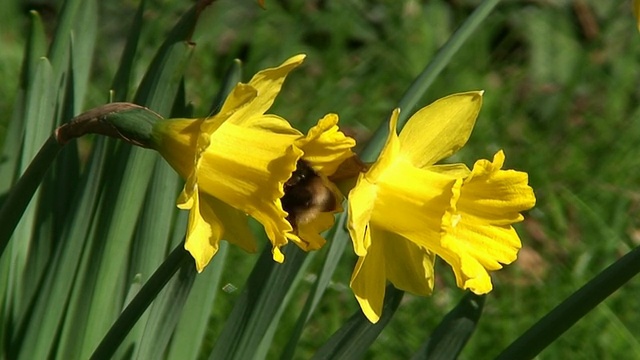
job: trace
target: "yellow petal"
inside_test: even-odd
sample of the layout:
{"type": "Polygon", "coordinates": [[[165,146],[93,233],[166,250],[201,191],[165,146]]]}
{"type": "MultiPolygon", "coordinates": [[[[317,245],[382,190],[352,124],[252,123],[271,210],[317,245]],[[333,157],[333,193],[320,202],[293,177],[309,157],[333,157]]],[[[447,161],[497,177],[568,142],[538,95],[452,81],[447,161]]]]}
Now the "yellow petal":
{"type": "Polygon", "coordinates": [[[225,224],[225,230],[221,238],[240,247],[244,250],[252,253],[257,251],[257,247],[255,239],[249,227],[247,214],[213,197],[206,194],[201,194],[201,201],[205,201],[209,203],[211,207],[222,223],[225,224]]]}
{"type": "Polygon", "coordinates": [[[527,173],[511,170],[501,170],[504,162],[504,153],[500,151],[494,155],[493,163],[487,160],[477,161],[470,176],[465,179],[460,199],[456,205],[459,210],[483,218],[491,224],[503,225],[521,221],[523,217],[520,212],[532,208],[535,204],[535,197],[532,189],[528,184],[528,177],[527,173]]]}
{"type": "Polygon", "coordinates": [[[196,155],[197,143],[203,119],[170,119],[157,122],[154,126],[152,135],[153,139],[154,147],[176,171],[184,180],[190,175],[194,168],[196,155]]]}
{"type": "Polygon", "coordinates": [[[406,158],[417,167],[422,167],[433,164],[438,161],[451,155],[460,149],[467,141],[471,133],[482,104],[482,91],[455,94],[442,98],[423,108],[417,112],[408,120],[399,137],[402,156],[406,158]]]}
{"type": "Polygon", "coordinates": [[[374,227],[372,233],[374,241],[383,243],[384,247],[384,252],[386,276],[396,288],[418,295],[426,296],[431,294],[434,286],[434,263],[435,257],[432,253],[401,236],[397,234],[378,230],[374,227]]]}
{"type": "MultiPolygon", "coordinates": [[[[264,114],[270,108],[279,92],[286,77],[289,73],[303,62],[305,55],[296,55],[287,60],[278,67],[266,69],[258,72],[250,81],[248,85],[257,91],[257,95],[248,105],[237,110],[229,120],[237,125],[241,125],[255,117],[264,114]]],[[[223,113],[227,108],[227,101],[220,112],[223,113]]]]}
{"type": "Polygon", "coordinates": [[[427,242],[439,241],[439,233],[442,217],[449,206],[452,193],[452,187],[456,179],[439,173],[416,168],[407,162],[398,162],[384,173],[379,179],[377,186],[375,209],[371,215],[371,221],[381,228],[387,231],[397,233],[414,241],[413,237],[417,234],[423,239],[421,245],[428,248],[427,242]]]}
{"type": "Polygon", "coordinates": [[[207,119],[207,125],[200,130],[206,134],[211,134],[220,126],[222,122],[226,121],[230,118],[235,115],[235,118],[251,116],[259,116],[264,113],[252,113],[250,112],[254,103],[259,96],[258,90],[249,84],[238,83],[226,98],[220,111],[215,115],[207,119]]]}
{"type": "Polygon", "coordinates": [[[356,255],[361,256],[365,256],[371,244],[371,236],[369,226],[370,219],[375,206],[376,194],[377,189],[375,185],[369,182],[362,173],[358,179],[356,186],[350,191],[348,205],[349,209],[348,214],[348,228],[353,244],[356,255]]]}
{"type": "Polygon", "coordinates": [[[400,144],[398,140],[397,130],[396,130],[398,118],[401,110],[397,108],[393,110],[389,123],[389,133],[385,144],[377,160],[365,174],[367,178],[371,179],[372,182],[378,181],[376,179],[386,173],[388,168],[400,159],[398,157],[400,149],[400,144]]]}
{"type": "Polygon", "coordinates": [[[303,159],[313,165],[315,171],[326,176],[332,175],[343,162],[354,155],[351,149],[355,144],[355,140],[345,135],[337,126],[338,118],[337,114],[329,114],[319,120],[317,125],[310,129],[306,137],[302,138],[296,142],[296,145],[304,151],[303,159]]]}
{"type": "Polygon", "coordinates": [[[489,271],[500,269],[503,264],[508,264],[514,261],[521,246],[520,238],[510,224],[522,220],[521,212],[534,206],[535,200],[532,189],[528,186],[526,173],[509,170],[501,170],[504,160],[504,155],[501,150],[494,157],[493,163],[483,159],[477,162],[468,178],[459,180],[454,188],[454,196],[451,201],[451,206],[443,218],[442,229],[442,248],[434,250],[454,269],[458,286],[480,294],[489,292],[492,288],[489,271]]]}
{"type": "Polygon", "coordinates": [[[425,169],[436,172],[444,174],[452,177],[459,178],[464,178],[470,175],[471,171],[466,165],[457,163],[455,164],[442,164],[430,166],[425,167],[425,169]]]}
{"type": "Polygon", "coordinates": [[[196,270],[201,273],[211,260],[218,250],[221,237],[224,228],[222,222],[218,219],[213,210],[208,203],[199,201],[198,191],[193,194],[191,202],[192,206],[189,213],[189,221],[185,244],[185,249],[190,252],[196,263],[196,270]]]}
{"type": "Polygon", "coordinates": [[[372,323],[376,323],[381,316],[385,293],[386,280],[385,275],[385,266],[384,255],[381,248],[374,244],[370,247],[366,256],[359,258],[352,276],[350,285],[362,310],[365,315],[372,323]]]}
{"type": "MultiPolygon", "coordinates": [[[[287,243],[286,234],[292,230],[279,199],[283,196],[283,186],[295,168],[297,160],[302,156],[302,151],[292,145],[299,136],[296,132],[285,134],[270,131],[267,125],[256,127],[239,126],[230,122],[226,122],[211,135],[210,144],[202,154],[197,167],[199,190],[211,195],[245,213],[249,214],[262,224],[274,247],[281,247],[287,243]]],[[[266,125],[277,119],[271,116],[265,118],[266,125]]],[[[274,256],[282,260],[281,253],[274,251],[274,256]]],[[[281,123],[275,127],[280,130],[281,123]]]]}

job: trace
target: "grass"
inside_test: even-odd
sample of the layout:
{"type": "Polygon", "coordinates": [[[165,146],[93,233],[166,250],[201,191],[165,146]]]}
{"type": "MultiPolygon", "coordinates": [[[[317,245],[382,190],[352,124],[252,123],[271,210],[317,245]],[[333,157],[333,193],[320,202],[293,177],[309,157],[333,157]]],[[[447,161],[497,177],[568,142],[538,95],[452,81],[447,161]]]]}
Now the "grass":
{"type": "MultiPolygon", "coordinates": [[[[455,58],[424,97],[423,105],[441,96],[458,91],[485,89],[485,102],[472,138],[455,159],[471,165],[476,158],[490,158],[497,149],[505,149],[508,167],[528,172],[539,202],[518,228],[524,244],[519,260],[494,276],[495,289],[488,298],[480,325],[461,357],[465,359],[491,358],[538,319],[609,264],[640,243],[640,147],[640,88],[638,84],[639,36],[627,2],[573,1],[504,1],[455,58]]],[[[186,79],[187,96],[198,115],[206,115],[224,71],[234,57],[244,60],[246,75],[276,64],[294,53],[307,53],[305,64],[290,77],[273,110],[304,130],[327,112],[338,112],[346,130],[363,142],[389,114],[412,81],[460,23],[471,13],[478,1],[339,1],[266,0],[266,12],[250,1],[220,0],[207,10],[194,37],[196,48],[186,79]]],[[[611,359],[640,357],[640,316],[636,307],[640,284],[635,278],[542,353],[541,359],[611,359]]],[[[446,264],[440,262],[436,290],[431,298],[408,296],[369,352],[367,359],[409,358],[448,310],[462,297],[446,264]]],[[[123,0],[102,5],[99,36],[86,109],[104,103],[127,30],[121,19],[132,19],[137,3],[123,0]]],[[[296,355],[307,359],[358,307],[347,285],[354,258],[349,248],[331,287],[308,325],[296,355]]],[[[5,115],[0,121],[0,136],[11,111],[19,74],[8,69],[18,69],[27,19],[22,8],[13,7],[11,15],[2,15],[0,62],[0,109],[5,115]]],[[[138,77],[185,4],[156,0],[147,3],[138,77]]],[[[295,316],[284,316],[271,353],[275,359],[288,340],[287,331],[294,326],[297,312],[303,305],[309,283],[304,281],[289,309],[295,316]]],[[[242,284],[256,257],[233,250],[222,283],[242,284]]],[[[235,296],[222,291],[210,327],[214,337],[235,296]]],[[[54,15],[46,19],[52,29],[56,20],[54,15]]],[[[313,264],[307,270],[310,276],[319,264],[313,264]]]]}

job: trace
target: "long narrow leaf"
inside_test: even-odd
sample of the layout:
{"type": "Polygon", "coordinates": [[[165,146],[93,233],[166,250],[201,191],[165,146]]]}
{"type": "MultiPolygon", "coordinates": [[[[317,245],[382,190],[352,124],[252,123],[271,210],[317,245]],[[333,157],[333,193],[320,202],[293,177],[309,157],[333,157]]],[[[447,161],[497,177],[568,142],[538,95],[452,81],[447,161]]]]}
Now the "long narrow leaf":
{"type": "Polygon", "coordinates": [[[361,358],[380,333],[391,319],[398,307],[402,299],[404,292],[390,285],[386,289],[386,293],[381,317],[376,324],[372,324],[364,315],[361,311],[356,312],[316,353],[313,358],[314,360],[327,359],[337,360],[342,359],[348,360],[361,358]]]}
{"type": "Polygon", "coordinates": [[[412,360],[426,359],[437,360],[457,359],[464,346],[472,335],[480,318],[485,300],[485,296],[479,296],[470,292],[463,297],[456,307],[447,314],[433,332],[430,338],[412,358],[412,360]]]}
{"type": "Polygon", "coordinates": [[[285,262],[281,264],[275,263],[272,258],[271,244],[268,244],[263,251],[250,276],[227,321],[210,355],[210,359],[246,359],[256,357],[256,351],[265,334],[275,317],[284,299],[306,258],[306,254],[298,248],[291,245],[284,248],[285,262]]]}
{"type": "Polygon", "coordinates": [[[637,247],[604,270],[594,278],[547,314],[499,354],[497,359],[531,359],[535,357],[545,348],[594,308],[640,272],[640,247],[637,247]]]}

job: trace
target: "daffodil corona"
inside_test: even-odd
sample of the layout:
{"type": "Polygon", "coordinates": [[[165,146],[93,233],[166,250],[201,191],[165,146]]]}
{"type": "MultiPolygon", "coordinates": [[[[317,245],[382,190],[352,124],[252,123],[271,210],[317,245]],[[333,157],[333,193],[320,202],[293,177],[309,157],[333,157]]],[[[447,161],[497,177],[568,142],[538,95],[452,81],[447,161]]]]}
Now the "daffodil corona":
{"type": "Polygon", "coordinates": [[[377,322],[381,314],[387,279],[399,289],[420,295],[430,295],[434,285],[434,259],[437,254],[452,267],[459,287],[481,295],[493,289],[489,272],[515,261],[521,242],[511,224],[523,220],[521,212],[534,206],[535,198],[526,173],[510,170],[502,170],[504,155],[500,150],[492,161],[478,160],[471,171],[462,164],[435,165],[436,162],[451,155],[464,145],[469,137],[482,104],[482,92],[469,92],[447,96],[420,110],[410,118],[399,136],[396,131],[399,109],[394,110],[390,120],[390,133],[380,156],[367,172],[360,175],[356,185],[349,194],[349,216],[348,225],[355,251],[359,258],[351,278],[351,286],[364,313],[370,321],[377,322]]]}
{"type": "Polygon", "coordinates": [[[282,117],[266,113],[273,103],[288,73],[303,62],[304,55],[298,55],[287,60],[280,66],[258,72],[248,84],[239,83],[228,96],[219,113],[211,117],[198,119],[172,119],[158,122],[153,128],[153,146],[187,182],[178,200],[178,207],[190,210],[185,248],[195,257],[197,271],[202,271],[216,253],[220,239],[224,239],[249,251],[255,251],[256,245],[247,225],[247,214],[263,225],[266,233],[273,245],[273,258],[280,263],[285,259],[280,249],[290,240],[305,250],[319,249],[325,242],[319,234],[333,225],[333,213],[341,210],[342,193],[328,179],[343,161],[353,156],[351,149],[355,144],[354,140],[344,135],[337,127],[338,117],[334,114],[327,115],[305,135],[295,129],[282,117]],[[282,206],[285,185],[300,164],[309,166],[320,185],[326,188],[334,198],[336,206],[331,209],[325,209],[314,217],[292,224],[286,218],[292,219],[282,206]]]}

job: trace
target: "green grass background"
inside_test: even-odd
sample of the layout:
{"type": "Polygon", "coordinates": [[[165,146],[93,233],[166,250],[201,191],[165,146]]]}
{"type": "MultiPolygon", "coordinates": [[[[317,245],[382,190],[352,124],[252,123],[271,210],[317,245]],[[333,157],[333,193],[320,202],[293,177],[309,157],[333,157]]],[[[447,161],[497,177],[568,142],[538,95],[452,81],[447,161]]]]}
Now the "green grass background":
{"type": "MultiPolygon", "coordinates": [[[[423,98],[422,105],[452,92],[485,89],[484,105],[469,144],[451,160],[472,165],[477,158],[489,158],[499,149],[505,149],[508,167],[528,172],[539,202],[518,228],[524,244],[518,260],[493,276],[495,289],[489,296],[478,328],[461,357],[465,359],[492,358],[544,314],[619,257],[640,244],[640,75],[640,39],[629,1],[566,0],[514,1],[503,1],[455,57],[423,98]]],[[[245,80],[259,69],[274,66],[295,53],[307,53],[305,64],[290,76],[272,111],[282,115],[303,130],[329,111],[339,113],[343,128],[363,143],[391,112],[405,91],[439,48],[480,2],[471,0],[385,1],[340,1],[266,0],[266,12],[249,0],[219,0],[205,11],[194,36],[196,47],[186,79],[187,98],[192,102],[197,116],[206,115],[224,72],[234,57],[244,60],[245,80]]],[[[637,277],[587,316],[540,355],[541,359],[640,359],[640,281],[637,277]]],[[[369,351],[367,359],[410,358],[440,320],[462,296],[446,263],[438,263],[438,277],[435,293],[430,299],[406,295],[398,312],[369,351]]],[[[41,10],[49,32],[56,26],[57,1],[4,1],[0,19],[0,134],[3,138],[16,93],[30,7],[41,10]]],[[[99,33],[89,93],[84,109],[104,104],[138,1],[119,0],[101,3],[99,33]]],[[[347,283],[355,260],[349,249],[329,289],[307,326],[296,356],[307,359],[358,307],[347,283]]],[[[147,3],[135,87],[155,51],[177,19],[192,3],[188,1],[151,0],[147,3]]],[[[283,317],[271,353],[274,358],[281,352],[305,299],[321,257],[306,270],[308,274],[283,317]]],[[[257,257],[233,249],[221,283],[241,287],[257,257]]],[[[239,292],[220,290],[210,327],[211,347],[239,292]]]]}

